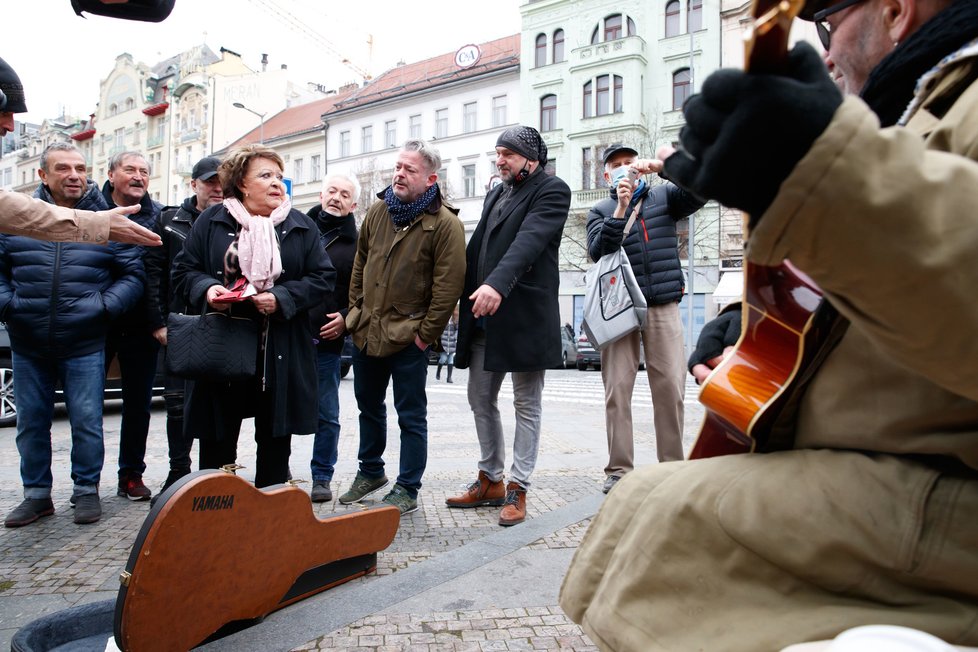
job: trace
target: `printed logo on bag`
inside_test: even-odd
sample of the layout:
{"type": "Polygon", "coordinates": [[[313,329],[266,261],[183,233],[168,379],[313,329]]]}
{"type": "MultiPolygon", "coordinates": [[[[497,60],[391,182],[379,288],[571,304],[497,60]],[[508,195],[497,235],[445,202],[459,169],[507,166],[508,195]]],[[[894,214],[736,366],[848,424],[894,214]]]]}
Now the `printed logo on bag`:
{"type": "Polygon", "coordinates": [[[216,495],[193,497],[192,511],[212,511],[233,509],[234,495],[229,494],[227,495],[216,495]]]}
{"type": "Polygon", "coordinates": [[[601,312],[603,319],[609,320],[634,307],[630,293],[626,285],[616,282],[621,273],[620,267],[603,274],[599,282],[601,312]]]}

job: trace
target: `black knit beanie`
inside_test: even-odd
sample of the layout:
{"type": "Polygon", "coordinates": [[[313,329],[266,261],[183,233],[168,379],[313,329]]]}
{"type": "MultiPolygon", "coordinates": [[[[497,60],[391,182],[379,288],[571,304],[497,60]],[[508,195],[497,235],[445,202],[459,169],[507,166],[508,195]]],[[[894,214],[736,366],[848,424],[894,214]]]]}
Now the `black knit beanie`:
{"type": "Polygon", "coordinates": [[[0,89],[6,98],[0,101],[0,112],[21,113],[27,112],[24,90],[19,77],[6,61],[0,58],[0,89]]]}

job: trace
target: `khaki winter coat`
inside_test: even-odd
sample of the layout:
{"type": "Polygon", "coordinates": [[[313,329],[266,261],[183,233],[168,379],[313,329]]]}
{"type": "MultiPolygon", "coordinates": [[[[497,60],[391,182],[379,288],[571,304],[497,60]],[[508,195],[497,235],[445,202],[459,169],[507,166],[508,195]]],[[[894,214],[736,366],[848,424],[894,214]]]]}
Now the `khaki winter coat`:
{"type": "Polygon", "coordinates": [[[846,628],[869,623],[899,624],[926,630],[954,644],[978,645],[978,268],[978,61],[972,58],[947,71],[907,127],[880,130],[875,117],[859,99],[846,99],[825,132],[784,183],[776,199],[751,235],[747,257],[756,264],[774,265],[788,258],[812,277],[851,324],[802,397],[794,451],[662,464],[630,473],[612,490],[581,545],[562,587],[561,605],[603,649],[682,652],[701,649],[728,652],[778,650],[791,643],[830,638],[846,628]]]}
{"type": "Polygon", "coordinates": [[[395,230],[385,203],[377,200],[369,209],[360,230],[350,286],[350,308],[345,323],[357,348],[370,356],[387,357],[414,343],[415,333],[428,345],[437,342],[456,305],[462,290],[466,268],[464,227],[457,216],[458,211],[437,199],[406,228],[395,230]]]}

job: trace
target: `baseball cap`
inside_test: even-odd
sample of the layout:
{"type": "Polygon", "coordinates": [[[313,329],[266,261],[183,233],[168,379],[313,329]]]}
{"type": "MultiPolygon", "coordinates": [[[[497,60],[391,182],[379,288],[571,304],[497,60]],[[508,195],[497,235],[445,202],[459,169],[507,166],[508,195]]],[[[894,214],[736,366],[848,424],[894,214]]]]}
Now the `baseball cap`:
{"type": "Polygon", "coordinates": [[[616,155],[623,152],[634,156],[638,156],[638,152],[632,148],[619,143],[616,143],[609,146],[605,151],[603,158],[603,164],[606,165],[611,158],[616,155]]]}
{"type": "Polygon", "coordinates": [[[192,170],[192,179],[198,179],[206,181],[214,176],[218,173],[218,169],[221,164],[221,160],[216,157],[211,156],[200,159],[194,166],[192,170]]]}

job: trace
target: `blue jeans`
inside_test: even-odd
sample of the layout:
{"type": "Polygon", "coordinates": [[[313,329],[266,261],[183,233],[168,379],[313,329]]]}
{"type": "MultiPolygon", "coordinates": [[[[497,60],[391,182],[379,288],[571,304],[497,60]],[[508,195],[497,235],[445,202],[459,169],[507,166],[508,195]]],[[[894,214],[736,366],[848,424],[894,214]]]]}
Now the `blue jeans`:
{"type": "Polygon", "coordinates": [[[121,395],[123,402],[120,432],[119,469],[120,480],[130,474],[141,476],[146,468],[144,460],[150,420],[153,387],[160,344],[147,331],[121,334],[113,334],[107,339],[106,359],[110,361],[113,354],[118,356],[122,385],[121,395]]]}
{"type": "Polygon", "coordinates": [[[317,351],[318,364],[319,402],[318,426],[315,436],[311,462],[311,475],[314,483],[329,483],[332,479],[337,458],[338,442],[340,432],[338,395],[340,378],[340,354],[324,351],[317,351]]]}
{"type": "Polygon", "coordinates": [[[53,480],[51,468],[52,456],[51,430],[56,381],[61,380],[71,427],[71,477],[74,484],[74,495],[96,494],[104,459],[102,410],[105,377],[104,368],[104,350],[90,354],[71,358],[46,360],[11,352],[18,413],[16,443],[21,459],[20,469],[25,498],[37,499],[50,497],[53,480]]]}
{"type": "Polygon", "coordinates": [[[393,379],[393,393],[400,431],[400,458],[399,473],[396,482],[405,488],[412,497],[417,497],[427,460],[427,402],[425,390],[428,356],[413,343],[389,357],[373,357],[355,349],[353,354],[354,388],[359,410],[360,443],[358,456],[360,473],[369,478],[378,478],[384,475],[384,461],[382,457],[387,444],[387,414],[385,400],[388,386],[393,379]]]}

